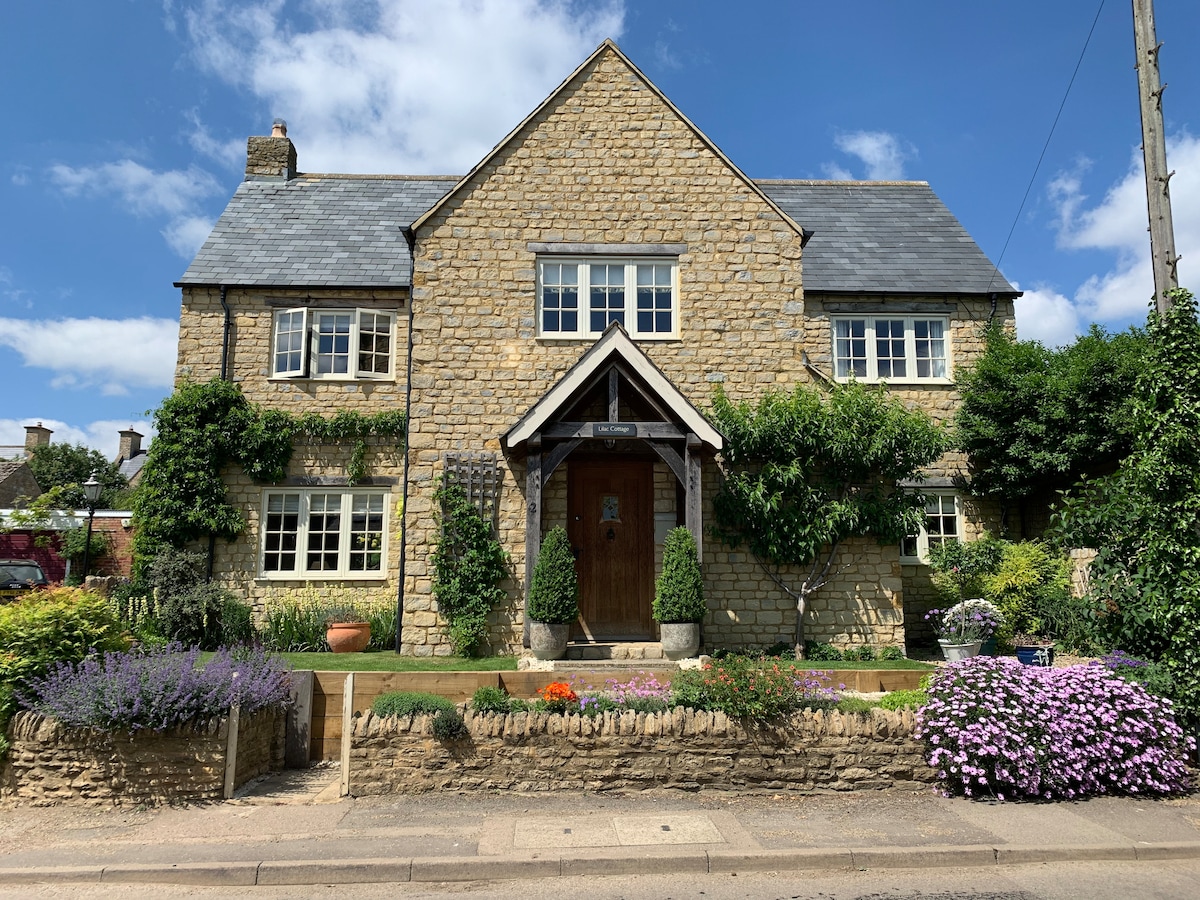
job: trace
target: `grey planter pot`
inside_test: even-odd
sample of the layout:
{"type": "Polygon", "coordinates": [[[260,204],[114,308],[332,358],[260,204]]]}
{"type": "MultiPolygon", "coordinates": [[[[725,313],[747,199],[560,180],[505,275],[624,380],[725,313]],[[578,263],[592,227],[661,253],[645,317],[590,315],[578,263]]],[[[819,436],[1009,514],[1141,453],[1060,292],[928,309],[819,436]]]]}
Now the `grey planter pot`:
{"type": "Polygon", "coordinates": [[[553,660],[562,658],[565,654],[570,632],[570,624],[555,624],[530,621],[530,648],[535,658],[541,660],[553,660]]]}
{"type": "Polygon", "coordinates": [[[700,623],[660,623],[661,644],[665,658],[672,661],[696,657],[700,643],[700,623]]]}

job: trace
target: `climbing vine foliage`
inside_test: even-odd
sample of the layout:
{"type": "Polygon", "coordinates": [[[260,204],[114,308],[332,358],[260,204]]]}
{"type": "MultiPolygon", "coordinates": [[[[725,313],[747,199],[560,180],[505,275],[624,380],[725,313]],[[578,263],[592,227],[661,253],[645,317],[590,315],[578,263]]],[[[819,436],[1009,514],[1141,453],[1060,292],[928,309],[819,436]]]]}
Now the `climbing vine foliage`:
{"type": "Polygon", "coordinates": [[[312,412],[298,417],[280,410],[264,410],[249,402],[236,384],[215,378],[207,383],[183,383],[155,412],[156,437],[150,447],[134,509],[138,525],[134,545],[137,570],[143,573],[148,562],[164,547],[182,548],[190,542],[215,534],[231,540],[243,531],[246,521],[239,510],[227,502],[222,469],[236,463],[255,481],[273,483],[284,479],[297,437],[317,443],[353,442],[346,475],[352,484],[364,477],[367,438],[401,438],[406,432],[404,413],[390,411],[369,416],[347,410],[328,418],[312,412]]]}

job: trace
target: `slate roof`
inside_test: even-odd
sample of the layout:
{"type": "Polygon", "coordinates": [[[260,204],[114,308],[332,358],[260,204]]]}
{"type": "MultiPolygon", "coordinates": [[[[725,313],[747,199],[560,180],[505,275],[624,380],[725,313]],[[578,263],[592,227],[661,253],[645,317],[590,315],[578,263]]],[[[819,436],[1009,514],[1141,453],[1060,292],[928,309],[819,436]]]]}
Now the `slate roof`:
{"type": "MultiPolygon", "coordinates": [[[[216,285],[274,287],[407,287],[411,281],[411,258],[402,232],[453,188],[459,179],[453,176],[356,176],[300,175],[288,181],[246,181],[241,183],[207,240],[177,285],[216,285]]],[[[1016,293],[925,182],[851,182],[762,180],[754,182],[786,213],[813,235],[803,250],[803,284],[807,292],[898,294],[1016,293]]]]}
{"type": "Polygon", "coordinates": [[[957,294],[974,293],[1017,294],[926,182],[855,182],[755,180],[762,190],[804,229],[813,233],[802,254],[802,283],[806,292],[957,294]]]}
{"type": "Polygon", "coordinates": [[[206,241],[176,286],[211,285],[330,287],[405,287],[411,283],[411,257],[402,231],[456,184],[455,177],[353,176],[301,175],[287,181],[244,181],[240,185],[206,241]]]}

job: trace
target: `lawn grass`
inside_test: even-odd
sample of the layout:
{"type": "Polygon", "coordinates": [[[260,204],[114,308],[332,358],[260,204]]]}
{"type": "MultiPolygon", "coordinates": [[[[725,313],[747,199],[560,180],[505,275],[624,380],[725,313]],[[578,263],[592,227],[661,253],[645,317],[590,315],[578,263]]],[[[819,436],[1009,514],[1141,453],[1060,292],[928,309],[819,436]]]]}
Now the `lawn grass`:
{"type": "Polygon", "coordinates": [[[516,656],[502,656],[478,658],[401,656],[392,651],[348,653],[312,652],[277,654],[295,670],[379,672],[452,671],[511,671],[517,668],[516,656]]]}

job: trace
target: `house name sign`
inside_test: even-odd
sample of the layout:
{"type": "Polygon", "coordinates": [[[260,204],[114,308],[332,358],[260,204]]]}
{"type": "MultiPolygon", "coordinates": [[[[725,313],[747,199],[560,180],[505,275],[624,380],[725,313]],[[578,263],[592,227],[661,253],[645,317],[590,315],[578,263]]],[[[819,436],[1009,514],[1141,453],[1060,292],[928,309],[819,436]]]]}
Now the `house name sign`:
{"type": "Polygon", "coordinates": [[[592,438],[636,438],[638,435],[636,423],[593,423],[592,428],[592,438]]]}

